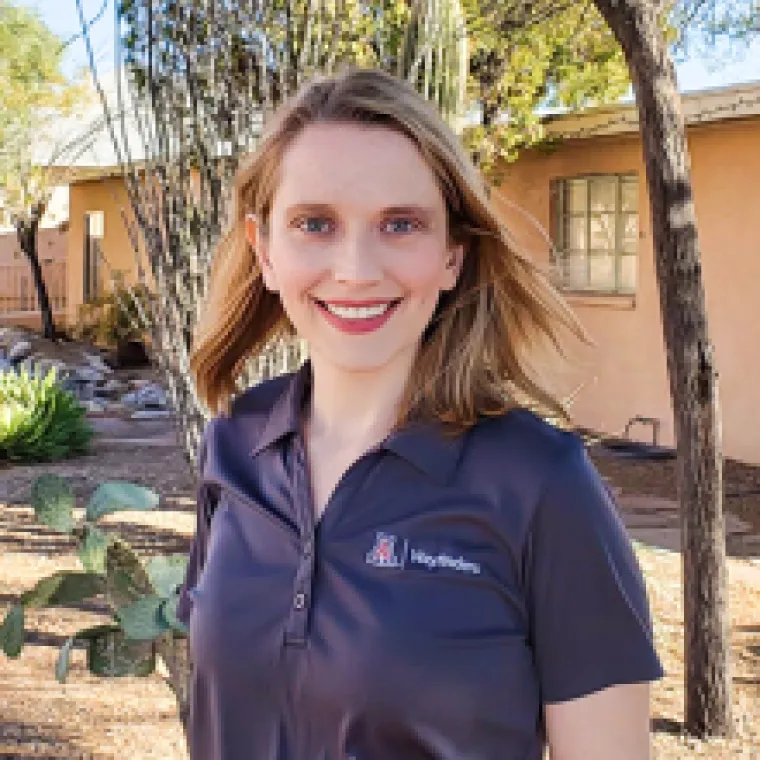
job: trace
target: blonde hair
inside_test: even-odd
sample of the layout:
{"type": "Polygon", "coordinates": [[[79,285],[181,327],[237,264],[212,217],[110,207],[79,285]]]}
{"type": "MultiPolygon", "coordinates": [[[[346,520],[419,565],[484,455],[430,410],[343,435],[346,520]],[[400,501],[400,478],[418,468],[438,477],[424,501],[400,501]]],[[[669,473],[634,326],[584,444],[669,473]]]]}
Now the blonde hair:
{"type": "Polygon", "coordinates": [[[563,331],[586,341],[585,333],[567,304],[537,265],[518,249],[490,203],[487,186],[458,139],[433,106],[405,82],[379,70],[349,68],[337,74],[313,79],[274,114],[255,152],[238,172],[234,183],[234,221],[215,252],[208,295],[196,333],[190,365],[200,399],[215,413],[228,413],[238,378],[249,358],[263,351],[275,338],[295,334],[277,294],[266,291],[258,264],[244,232],[245,215],[254,214],[266,228],[285,152],[298,134],[313,123],[349,123],[387,127],[413,140],[435,175],[446,202],[450,240],[465,245],[464,263],[457,286],[443,294],[422,341],[398,415],[397,425],[413,419],[437,419],[458,432],[474,424],[479,416],[500,414],[515,406],[524,406],[569,421],[562,403],[539,381],[547,352],[564,357],[561,344],[563,331]]]}

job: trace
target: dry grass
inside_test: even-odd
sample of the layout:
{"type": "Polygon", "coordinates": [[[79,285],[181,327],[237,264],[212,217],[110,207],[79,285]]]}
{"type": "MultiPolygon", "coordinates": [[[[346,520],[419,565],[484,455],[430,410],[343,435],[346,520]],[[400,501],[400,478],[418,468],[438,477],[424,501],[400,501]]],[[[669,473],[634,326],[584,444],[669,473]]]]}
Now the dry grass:
{"type": "Polygon", "coordinates": [[[672,760],[684,758],[711,758],[715,760],[760,759],[760,566],[743,559],[729,559],[729,599],[732,629],[732,661],[734,685],[734,708],[735,736],[728,740],[700,741],[683,735],[682,730],[684,700],[683,689],[684,674],[683,651],[683,611],[681,581],[681,557],[678,553],[644,547],[638,552],[646,577],[654,617],[656,642],[667,675],[653,686],[652,715],[655,729],[653,733],[654,757],[660,760],[672,760]]]}
{"type": "MultiPolygon", "coordinates": [[[[59,686],[52,673],[59,648],[70,633],[101,619],[96,607],[77,610],[48,610],[30,613],[27,623],[32,635],[20,658],[10,662],[0,655],[0,758],[116,758],[120,760],[182,760],[186,754],[173,696],[158,674],[145,679],[100,680],[84,669],[84,651],[75,651],[67,684],[59,686]]],[[[184,550],[193,529],[192,480],[180,455],[170,452],[121,450],[54,467],[0,469],[0,480],[8,489],[0,499],[0,616],[16,595],[33,584],[38,578],[56,570],[77,567],[72,542],[38,527],[22,498],[31,479],[42,471],[63,471],[77,478],[77,491],[83,496],[101,480],[132,474],[134,478],[172,496],[153,514],[131,513],[110,518],[143,552],[184,550]]],[[[654,686],[653,713],[655,758],[662,760],[760,758],[760,566],[743,559],[730,559],[730,606],[733,629],[732,655],[737,736],[727,741],[699,742],[679,735],[683,712],[683,629],[679,554],[644,548],[639,553],[647,577],[655,621],[657,642],[668,676],[654,686]]]]}

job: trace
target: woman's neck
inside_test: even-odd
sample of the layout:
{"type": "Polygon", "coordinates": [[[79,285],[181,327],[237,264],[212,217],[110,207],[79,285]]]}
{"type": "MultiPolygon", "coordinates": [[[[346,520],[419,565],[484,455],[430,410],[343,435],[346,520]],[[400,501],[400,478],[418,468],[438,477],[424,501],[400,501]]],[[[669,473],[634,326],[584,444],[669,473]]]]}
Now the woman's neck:
{"type": "Polygon", "coordinates": [[[312,370],[312,386],[307,422],[309,438],[329,441],[337,446],[345,447],[373,445],[383,440],[395,424],[399,405],[407,383],[411,367],[409,362],[395,362],[375,371],[349,371],[313,356],[311,360],[312,370]]]}

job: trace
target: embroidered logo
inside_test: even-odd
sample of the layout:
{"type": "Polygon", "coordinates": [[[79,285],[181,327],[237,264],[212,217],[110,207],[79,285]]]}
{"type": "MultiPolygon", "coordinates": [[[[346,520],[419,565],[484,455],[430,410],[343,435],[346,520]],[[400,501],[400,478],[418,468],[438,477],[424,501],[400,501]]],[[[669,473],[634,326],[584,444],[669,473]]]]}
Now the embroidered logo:
{"type": "Polygon", "coordinates": [[[399,542],[397,536],[377,531],[375,538],[375,542],[371,550],[366,554],[366,562],[374,566],[386,568],[392,567],[403,568],[407,562],[424,566],[429,570],[436,570],[440,568],[446,568],[461,572],[477,575],[481,574],[481,567],[479,563],[469,561],[461,556],[455,556],[445,553],[438,553],[432,554],[423,550],[409,547],[408,541],[404,540],[402,546],[396,546],[399,542]]]}
{"type": "Polygon", "coordinates": [[[404,546],[404,551],[400,558],[396,550],[397,537],[393,535],[380,532],[377,531],[373,548],[366,554],[366,562],[377,567],[403,567],[406,551],[406,546],[404,546]]]}

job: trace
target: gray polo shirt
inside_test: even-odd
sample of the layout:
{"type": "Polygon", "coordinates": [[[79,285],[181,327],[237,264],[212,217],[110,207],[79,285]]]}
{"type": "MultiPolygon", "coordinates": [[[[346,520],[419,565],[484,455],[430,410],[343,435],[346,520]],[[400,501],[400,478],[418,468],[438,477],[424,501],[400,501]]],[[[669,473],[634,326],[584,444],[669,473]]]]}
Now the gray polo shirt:
{"type": "Polygon", "coordinates": [[[311,379],[308,362],[300,371],[259,384],[237,398],[230,416],[210,421],[201,446],[197,529],[178,614],[187,623],[194,666],[190,729],[193,760],[539,760],[545,745],[541,705],[573,699],[615,684],[650,681],[664,674],[653,644],[645,583],[612,499],[576,435],[558,431],[525,410],[483,420],[464,435],[447,439],[435,423],[411,425],[392,435],[353,464],[337,486],[319,522],[315,524],[299,418],[311,379]]]}

